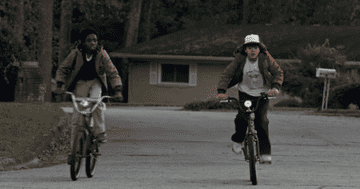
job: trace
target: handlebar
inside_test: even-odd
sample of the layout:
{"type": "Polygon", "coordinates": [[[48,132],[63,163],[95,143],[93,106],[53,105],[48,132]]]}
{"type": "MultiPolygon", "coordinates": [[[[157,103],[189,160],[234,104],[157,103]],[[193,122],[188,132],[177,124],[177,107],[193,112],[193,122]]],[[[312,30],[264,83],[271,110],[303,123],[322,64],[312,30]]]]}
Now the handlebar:
{"type": "MultiPolygon", "coordinates": [[[[259,96],[257,100],[249,100],[252,101],[256,101],[256,106],[254,110],[252,112],[256,111],[258,107],[260,99],[264,98],[265,99],[276,99],[276,97],[269,97],[267,93],[261,93],[261,94],[260,98],[259,96]]],[[[241,100],[241,101],[235,98],[231,97],[227,97],[225,100],[221,100],[220,103],[228,102],[232,100],[234,100],[238,103],[239,107],[240,110],[241,108],[241,111],[244,111],[240,103],[240,102],[244,102],[247,100],[241,100]]]]}
{"type": "Polygon", "coordinates": [[[72,93],[67,91],[64,93],[71,95],[73,103],[75,109],[82,114],[91,114],[101,103],[101,106],[105,109],[106,109],[106,105],[101,101],[105,98],[113,98],[109,96],[103,96],[99,98],[81,97],[74,97],[76,96],[72,93]],[[84,104],[83,105],[84,107],[89,105],[90,103],[88,102],[95,103],[96,103],[90,111],[80,111],[78,105],[77,101],[79,101],[84,104]]]}

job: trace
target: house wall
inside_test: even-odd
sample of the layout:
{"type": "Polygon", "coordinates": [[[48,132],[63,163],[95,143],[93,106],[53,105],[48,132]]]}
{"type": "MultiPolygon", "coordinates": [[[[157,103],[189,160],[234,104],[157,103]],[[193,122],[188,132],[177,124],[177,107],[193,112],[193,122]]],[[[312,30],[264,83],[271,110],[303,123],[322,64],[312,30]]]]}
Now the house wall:
{"type": "MultiPolygon", "coordinates": [[[[184,105],[184,104],[196,101],[205,101],[214,98],[217,94],[217,85],[221,76],[221,75],[225,68],[230,62],[226,61],[212,61],[190,60],[154,60],[154,59],[145,61],[145,59],[141,60],[135,60],[133,59],[130,67],[129,80],[129,103],[138,104],[168,105],[184,105]],[[154,63],[196,63],[197,67],[196,86],[180,86],[172,85],[150,84],[150,70],[154,73],[154,68],[150,69],[150,65],[154,63]]],[[[238,97],[237,87],[233,87],[227,91],[227,95],[234,97],[238,97]]],[[[358,67],[357,69],[344,73],[354,77],[357,75],[358,67]]],[[[280,65],[287,61],[293,61],[291,60],[278,60],[280,65]]],[[[344,74],[343,72],[338,74],[344,74]]],[[[153,79],[151,83],[154,83],[153,79]]]]}
{"type": "MultiPolygon", "coordinates": [[[[190,102],[208,100],[215,97],[217,94],[217,84],[222,73],[228,63],[218,64],[220,63],[197,63],[197,79],[196,86],[185,86],[157,85],[159,84],[150,85],[150,62],[140,61],[135,61],[130,65],[129,86],[129,103],[142,104],[174,105],[183,105],[190,102]]],[[[233,96],[235,95],[237,90],[233,88],[228,91],[227,94],[233,96]]]]}

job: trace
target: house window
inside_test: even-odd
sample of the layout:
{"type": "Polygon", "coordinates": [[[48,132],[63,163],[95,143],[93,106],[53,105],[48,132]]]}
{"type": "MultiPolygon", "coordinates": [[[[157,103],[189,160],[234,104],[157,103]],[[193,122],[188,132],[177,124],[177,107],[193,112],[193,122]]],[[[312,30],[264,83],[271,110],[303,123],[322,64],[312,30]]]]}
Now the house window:
{"type": "Polygon", "coordinates": [[[161,64],[161,82],[183,83],[189,83],[189,65],[185,65],[169,64],[161,64]]]}
{"type": "Polygon", "coordinates": [[[197,65],[196,63],[184,64],[176,64],[163,63],[151,62],[150,65],[150,85],[159,85],[180,86],[196,86],[197,84],[197,65]]]}

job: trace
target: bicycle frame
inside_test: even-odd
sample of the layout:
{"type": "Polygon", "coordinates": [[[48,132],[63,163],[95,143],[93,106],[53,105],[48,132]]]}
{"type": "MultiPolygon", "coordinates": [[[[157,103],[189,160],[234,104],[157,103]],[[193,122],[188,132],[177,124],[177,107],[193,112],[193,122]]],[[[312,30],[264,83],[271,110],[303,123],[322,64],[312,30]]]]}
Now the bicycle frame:
{"type": "Polygon", "coordinates": [[[86,158],[86,168],[85,168],[87,176],[90,178],[94,175],[95,171],[95,165],[97,156],[101,155],[98,152],[98,146],[96,140],[97,140],[94,135],[94,131],[93,127],[94,125],[94,121],[92,115],[96,108],[100,108],[105,111],[106,105],[101,101],[105,98],[112,98],[109,96],[105,96],[98,98],[93,98],[75,97],[74,93],[68,92],[64,92],[71,95],[74,107],[74,111],[76,111],[83,115],[83,122],[76,130],[74,134],[73,148],[71,157],[70,170],[71,180],[77,180],[80,174],[79,171],[81,166],[82,158],[86,158]],[[78,141],[81,141],[80,149],[82,150],[77,151],[75,146],[78,141]],[[79,104],[85,109],[83,112],[79,108],[79,104]],[[80,101],[80,104],[76,103],[80,101]],[[95,103],[92,107],[91,105],[95,103]]]}
{"type": "MultiPolygon", "coordinates": [[[[261,93],[261,96],[256,100],[250,100],[240,101],[235,98],[233,98],[229,97],[225,102],[229,100],[234,100],[238,102],[239,110],[245,114],[247,121],[248,119],[248,124],[246,134],[244,141],[244,152],[245,160],[250,163],[249,164],[250,174],[250,179],[253,185],[257,185],[256,166],[256,162],[260,162],[260,146],[254,122],[255,118],[255,113],[259,106],[259,103],[261,99],[265,99],[266,100],[271,98],[275,98],[276,97],[271,97],[269,98],[267,94],[265,93],[261,93]],[[248,109],[245,110],[242,108],[242,104],[239,102],[244,102],[244,106],[248,109]],[[251,108],[254,101],[256,101],[256,103],[255,108],[251,108]]],[[[223,102],[225,101],[221,101],[219,102],[223,102]]]]}
{"type": "Polygon", "coordinates": [[[105,98],[112,98],[109,96],[103,96],[99,98],[79,97],[74,97],[76,96],[72,93],[70,92],[66,92],[64,93],[69,94],[71,95],[74,108],[74,111],[76,111],[83,115],[84,125],[83,123],[84,131],[85,131],[87,136],[91,135],[93,138],[93,129],[94,121],[92,115],[96,108],[98,108],[98,107],[103,110],[106,110],[106,106],[104,102],[101,101],[105,98]],[[80,101],[80,105],[84,108],[86,108],[85,111],[83,111],[79,110],[79,108],[78,101],[80,101]],[[92,104],[95,103],[95,104],[91,109],[91,104],[92,104]]]}
{"type": "Polygon", "coordinates": [[[248,145],[247,142],[249,135],[251,135],[254,137],[256,144],[256,160],[259,161],[260,159],[260,146],[258,141],[257,132],[255,128],[255,122],[254,124],[255,116],[255,111],[258,109],[260,100],[263,99],[274,99],[277,97],[267,97],[269,96],[265,93],[261,93],[261,95],[257,100],[241,100],[241,101],[237,99],[232,97],[228,97],[227,100],[223,100],[219,102],[227,102],[232,100],[236,100],[234,101],[238,102],[239,110],[244,113],[245,116],[248,121],[248,123],[245,140],[244,147],[245,145],[245,158],[247,162],[249,158],[250,157],[247,157],[248,152],[246,146],[248,145]],[[251,105],[250,106],[246,106],[245,105],[246,109],[243,109],[242,107],[247,101],[251,101],[251,105]],[[253,102],[256,102],[255,107],[256,108],[250,108],[252,107],[252,102],[253,102]]]}

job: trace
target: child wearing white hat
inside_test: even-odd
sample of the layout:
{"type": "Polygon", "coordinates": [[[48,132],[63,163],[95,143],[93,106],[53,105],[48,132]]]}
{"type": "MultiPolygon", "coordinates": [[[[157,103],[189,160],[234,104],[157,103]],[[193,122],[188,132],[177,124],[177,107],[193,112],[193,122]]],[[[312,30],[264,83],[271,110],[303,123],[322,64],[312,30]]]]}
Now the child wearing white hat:
{"type": "MultiPolygon", "coordinates": [[[[267,50],[265,45],[261,43],[258,35],[254,34],[250,34],[245,37],[244,44],[235,50],[233,54],[236,58],[226,67],[220,79],[218,86],[218,93],[220,98],[226,98],[226,90],[236,85],[239,91],[239,100],[244,99],[255,100],[260,96],[262,92],[266,92],[271,96],[275,96],[279,94],[283,80],[283,71],[267,50]]],[[[260,145],[260,151],[261,159],[260,163],[266,163],[271,164],[271,146],[269,138],[269,133],[268,129],[269,121],[267,117],[268,100],[261,100],[258,109],[255,113],[255,124],[260,145]]],[[[244,140],[248,123],[242,112],[239,111],[235,119],[235,132],[230,139],[235,142],[232,149],[235,153],[241,153],[244,149],[244,140]]]]}

